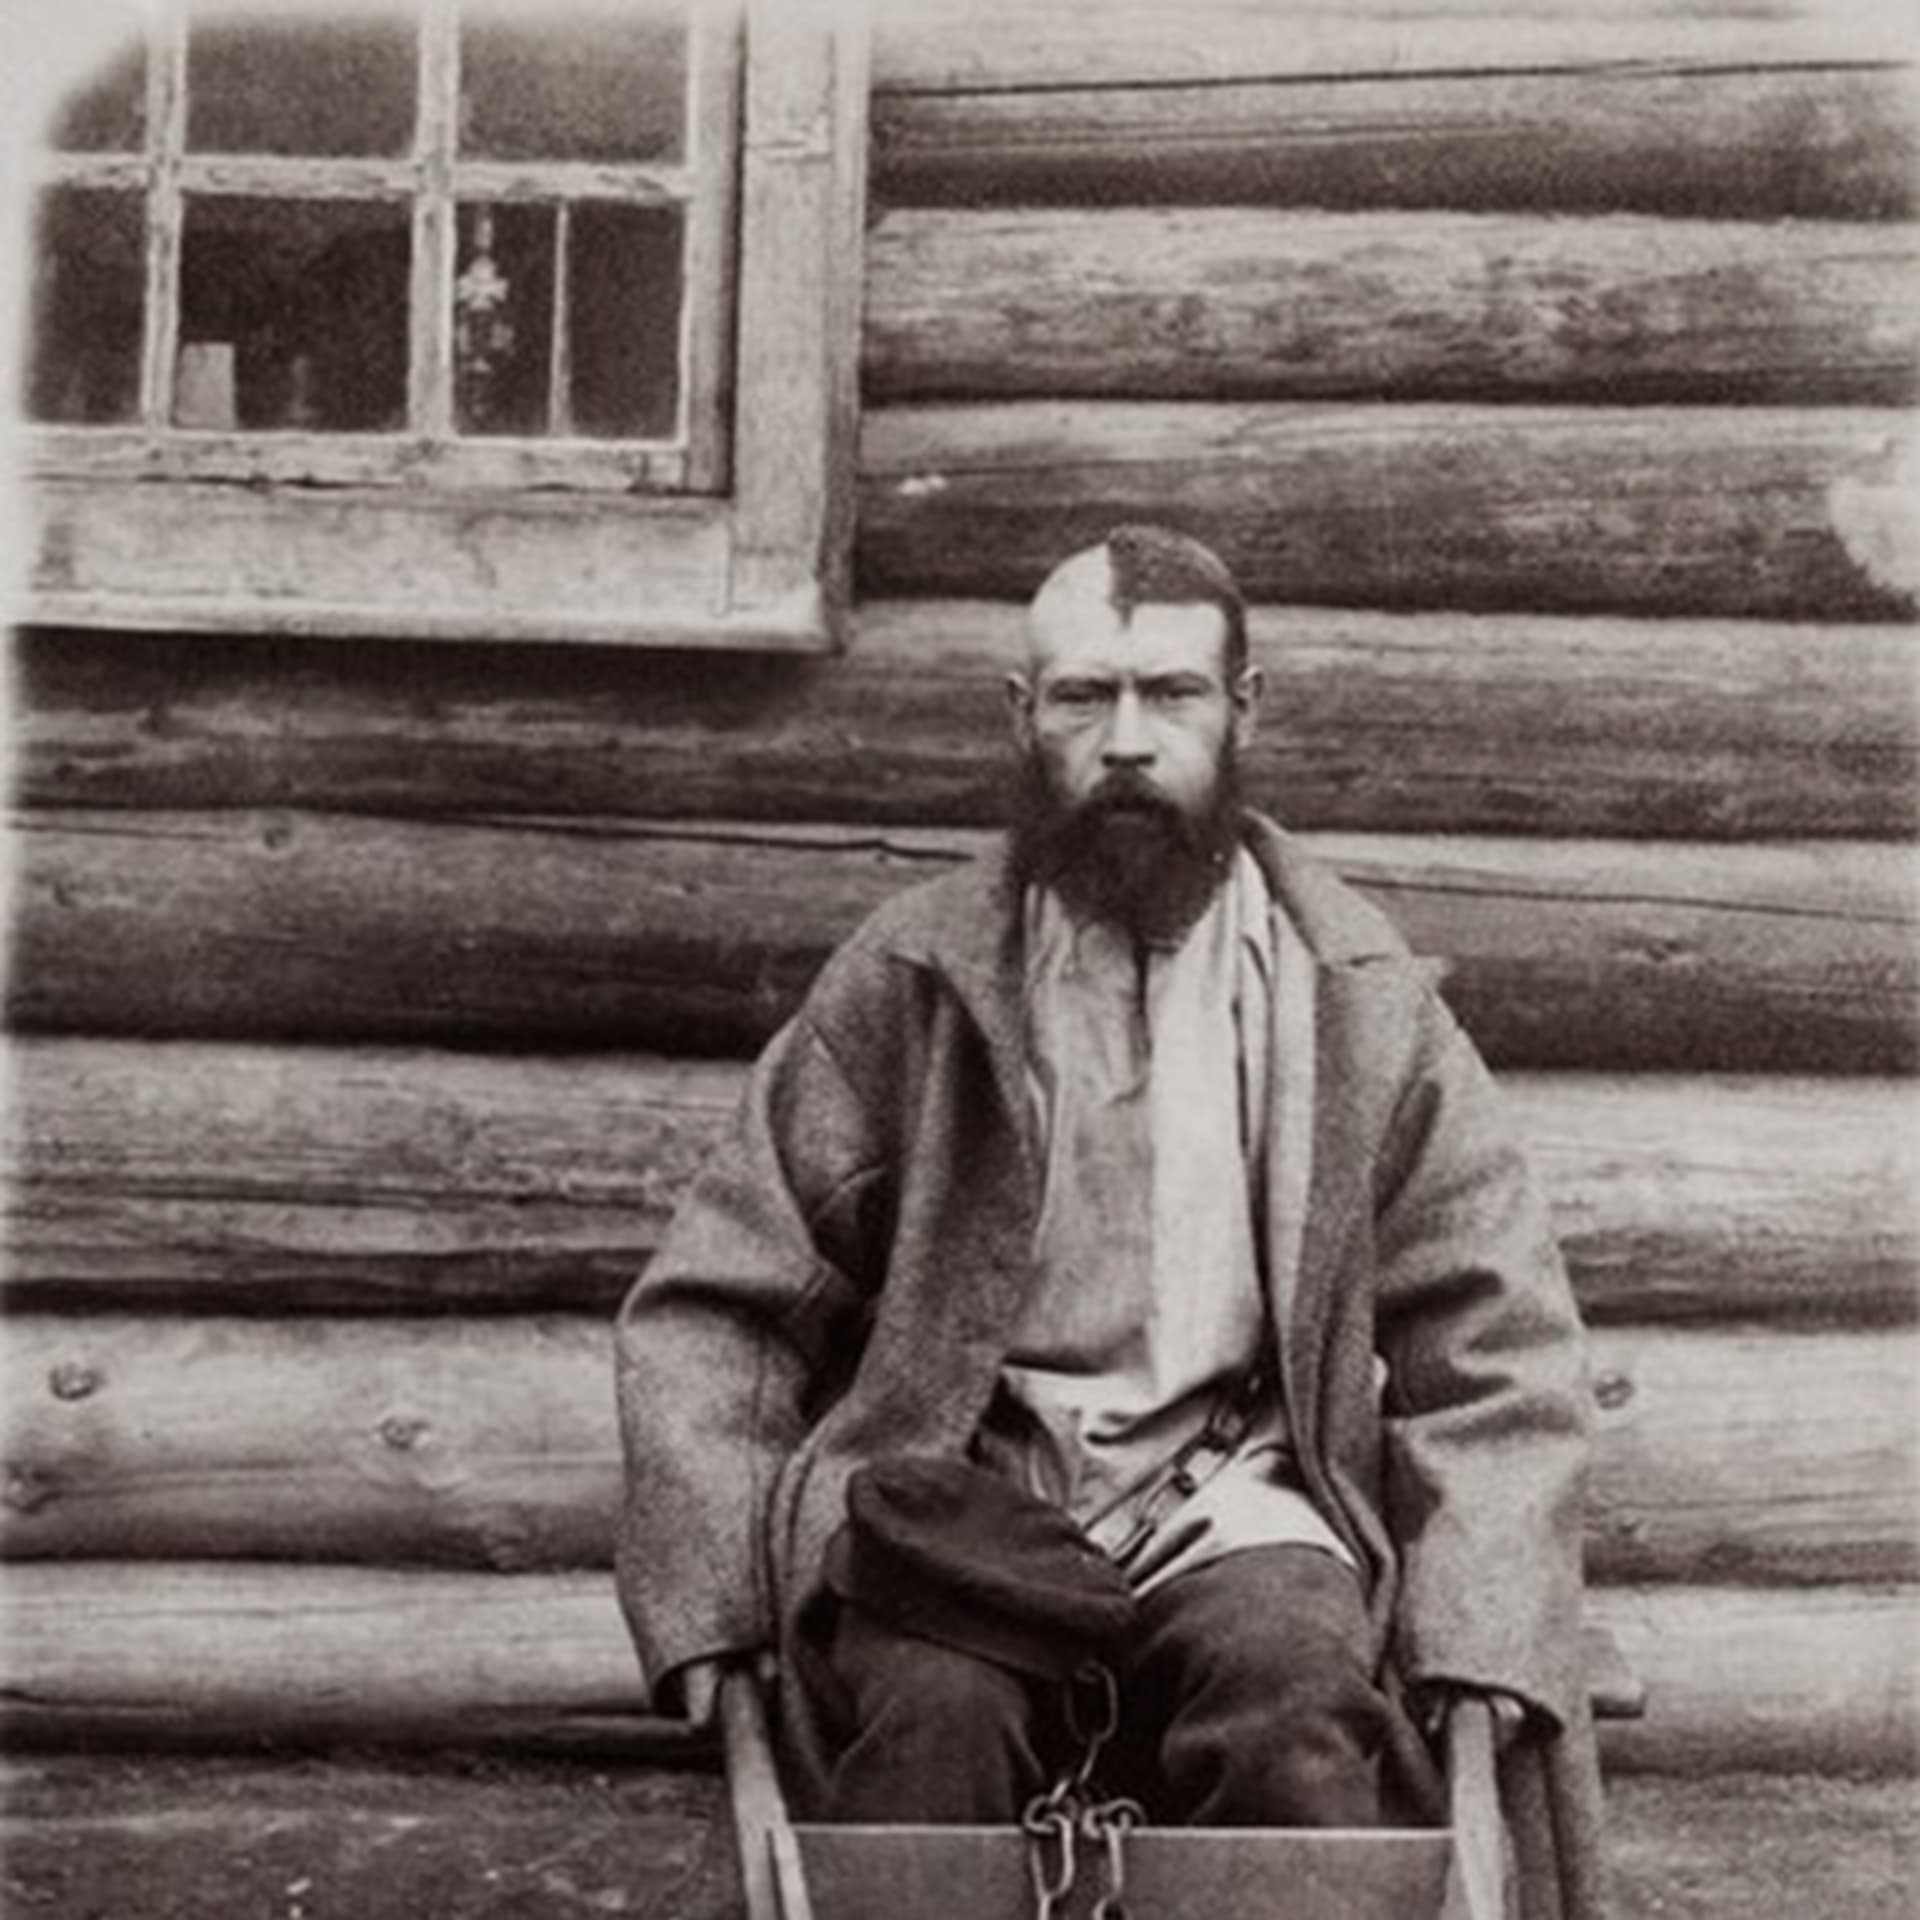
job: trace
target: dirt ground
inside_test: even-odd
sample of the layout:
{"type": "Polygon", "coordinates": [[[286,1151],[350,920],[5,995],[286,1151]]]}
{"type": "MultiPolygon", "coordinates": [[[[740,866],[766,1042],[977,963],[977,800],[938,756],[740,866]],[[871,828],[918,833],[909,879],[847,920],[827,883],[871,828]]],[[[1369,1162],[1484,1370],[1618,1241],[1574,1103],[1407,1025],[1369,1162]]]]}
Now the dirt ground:
{"type": "MultiPolygon", "coordinates": [[[[709,1774],[557,1763],[337,1758],[287,1761],[58,1757],[0,1764],[0,1913],[23,1920],[602,1920],[728,1920],[737,1913],[737,1886],[720,1783],[709,1774]]],[[[1913,1920],[1920,1912],[1920,1783],[1742,1775],[1689,1780],[1631,1778],[1614,1783],[1611,1800],[1621,1920],[1913,1920]]]]}

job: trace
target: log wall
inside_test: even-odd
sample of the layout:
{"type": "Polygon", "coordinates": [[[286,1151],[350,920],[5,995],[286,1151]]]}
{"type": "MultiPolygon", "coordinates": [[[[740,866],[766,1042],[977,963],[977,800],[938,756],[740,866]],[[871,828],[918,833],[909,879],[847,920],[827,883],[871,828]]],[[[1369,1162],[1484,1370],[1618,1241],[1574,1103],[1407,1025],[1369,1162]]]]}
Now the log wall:
{"type": "MultiPolygon", "coordinates": [[[[13,1308],[223,1313],[610,1310],[647,1258],[740,1091],[743,1065],[627,1054],[486,1056],[422,1049],[86,1039],[36,1039],[17,1045],[8,1157],[17,1174],[4,1298],[13,1308]]],[[[1905,1325],[1920,1307],[1914,1263],[1920,1254],[1920,1118],[1910,1082],[1893,1078],[1509,1073],[1504,1087],[1546,1183],[1587,1319],[1615,1326],[1735,1321],[1793,1328],[1905,1325]]]]}
{"type": "MultiPolygon", "coordinates": [[[[572,652],[559,674],[551,654],[473,647],[452,676],[440,646],[141,639],[67,632],[29,636],[21,648],[15,770],[22,798],[37,809],[333,809],[418,819],[471,812],[975,826],[998,823],[1003,805],[1001,682],[1024,646],[1021,608],[1004,602],[907,599],[858,604],[848,654],[830,663],[743,657],[719,675],[705,656],[572,652]]],[[[1270,698],[1242,768],[1252,797],[1303,829],[1758,840],[1909,835],[1919,823],[1910,634],[1896,626],[1286,608],[1255,608],[1250,637],[1270,698]]]]}
{"type": "MultiPolygon", "coordinates": [[[[464,1319],[241,1319],[103,1315],[17,1318],[3,1370],[8,1498],[0,1517],[0,1554],[10,1558],[239,1558],[490,1567],[498,1571],[607,1566],[620,1471],[605,1317],[543,1314],[464,1319]]],[[[1910,1397],[1917,1350],[1912,1329],[1730,1331],[1696,1328],[1611,1327],[1595,1335],[1595,1391],[1602,1414],[1588,1540],[1589,1567],[1599,1580],[1816,1584],[1833,1577],[1895,1582],[1920,1571],[1909,1522],[1916,1442],[1910,1397]]]]}
{"type": "Polygon", "coordinates": [[[869,242],[865,370],[867,394],[886,403],[959,397],[1132,399],[1581,401],[1612,406],[1665,402],[1836,405],[1910,401],[1916,376],[1915,245],[1908,225],[1802,221],[1785,226],[1608,216],[1300,211],[1238,206],[893,210],[879,221],[869,242]]]}
{"type": "MultiPolygon", "coordinates": [[[[608,1580],[596,1574],[494,1575],[191,1562],[136,1567],[108,1561],[9,1568],[9,1687],[0,1701],[0,1728],[28,1741],[97,1746],[102,1741],[256,1746],[261,1740],[456,1742],[661,1757],[687,1752],[668,1726],[640,1715],[641,1691],[608,1580]]],[[[1664,1711],[1609,1732],[1615,1761],[1652,1770],[1900,1771],[1911,1764],[1911,1608],[1903,1591],[1879,1587],[1828,1589],[1614,1587],[1599,1594],[1595,1620],[1618,1640],[1664,1711]]]]}
{"type": "Polygon", "coordinates": [[[878,12],[855,610],[845,656],[806,662],[526,647],[30,632],[17,645],[8,1225],[0,1724],[22,1741],[448,1739],[661,1754],[603,1572],[616,1472],[605,1329],[769,1033],[831,945],[881,896],[976,849],[1005,793],[999,681],[1023,647],[1019,604],[1060,554],[1123,516],[1169,518],[1222,546],[1248,583],[1270,698],[1247,786],[1401,922],[1498,1068],[1545,1176],[1595,1342],[1600,1451],[1588,1540],[1596,1609],[1647,1683],[1649,1716],[1608,1736],[1618,1766],[1885,1769],[1912,1765],[1916,1362],[1915,643],[1916,89],[1888,10],[1809,0],[1725,13],[1673,0],[1196,0],[926,0],[878,12]]]}
{"type": "MultiPolygon", "coordinates": [[[[973,834],[538,819],[406,821],[236,810],[217,814],[30,815],[21,831],[10,1017],[26,1030],[236,1037],[339,1037],[733,1050],[763,1042],[790,1012],[824,956],[891,892],[949,868],[984,843],[973,834]]],[[[1916,873],[1901,849],[1875,842],[1730,847],[1578,840],[1320,836],[1308,841],[1382,906],[1447,982],[1455,1005],[1494,1065],[1870,1071],[1912,1064],[1916,873]]]]}

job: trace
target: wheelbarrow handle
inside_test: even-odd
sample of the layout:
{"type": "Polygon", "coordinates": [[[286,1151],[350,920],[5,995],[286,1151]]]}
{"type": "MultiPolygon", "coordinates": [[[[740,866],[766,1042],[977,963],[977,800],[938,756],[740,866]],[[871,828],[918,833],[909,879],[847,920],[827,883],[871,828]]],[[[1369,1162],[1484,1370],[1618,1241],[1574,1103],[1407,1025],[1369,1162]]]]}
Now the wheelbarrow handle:
{"type": "Polygon", "coordinates": [[[1493,1705],[1484,1698],[1464,1694],[1450,1705],[1445,1728],[1445,1749],[1449,1796],[1449,1821],[1454,1837],[1454,1862],[1444,1914],[1446,1920],[1501,1920],[1505,1911],[1501,1812],[1495,1764],[1496,1734],[1493,1705]]]}
{"type": "Polygon", "coordinates": [[[811,1900],[772,1752],[761,1676],[751,1664],[740,1664],[727,1668],[720,1682],[719,1709],[727,1778],[748,1920],[812,1920],[811,1900]]]}

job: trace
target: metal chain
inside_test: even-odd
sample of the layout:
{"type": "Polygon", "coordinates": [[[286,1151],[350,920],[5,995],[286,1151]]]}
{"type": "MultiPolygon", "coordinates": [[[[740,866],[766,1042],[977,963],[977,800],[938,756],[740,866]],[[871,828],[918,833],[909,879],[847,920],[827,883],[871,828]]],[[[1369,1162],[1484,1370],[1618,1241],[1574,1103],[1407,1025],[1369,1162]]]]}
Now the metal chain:
{"type": "Polygon", "coordinates": [[[1066,1720],[1079,1755],[1044,1794],[1036,1796],[1023,1812],[1021,1825],[1029,1840],[1029,1870],[1034,1892],[1036,1920],[1055,1920],[1074,1889],[1077,1877],[1076,1839],[1102,1850],[1105,1887],[1092,1908],[1091,1920],[1129,1920],[1125,1900],[1125,1835],[1145,1818],[1138,1803],[1125,1799],[1095,1800],[1091,1783],[1102,1751],[1117,1729],[1119,1717],[1118,1688],[1109,1669],[1090,1661],[1077,1670],[1066,1694],[1066,1720]]]}
{"type": "Polygon", "coordinates": [[[1089,1807],[1083,1816],[1083,1829],[1088,1840],[1105,1842],[1106,1888],[1092,1909],[1091,1920],[1129,1920],[1125,1900],[1126,1870],[1124,1843],[1126,1834],[1145,1817],[1137,1802],[1126,1799],[1115,1799],[1089,1807]]]}
{"type": "Polygon", "coordinates": [[[1028,1861],[1035,1898],[1035,1920],[1052,1920],[1074,1887],[1076,1876],[1075,1842],[1076,1824],[1071,1812],[1050,1805],[1050,1796],[1041,1796],[1028,1807],[1021,1823],[1029,1838],[1028,1861]],[[1047,1835],[1057,1836],[1059,1862],[1050,1873],[1047,1864],[1047,1835]]]}
{"type": "Polygon", "coordinates": [[[1069,1779],[1071,1792],[1084,1798],[1103,1749],[1119,1727],[1119,1691],[1112,1672],[1101,1662],[1086,1661],[1075,1671],[1066,1696],[1066,1715],[1069,1732],[1080,1748],[1080,1758],[1069,1779]],[[1089,1721],[1083,1718],[1081,1704],[1086,1691],[1092,1690],[1096,1717],[1089,1721]]]}

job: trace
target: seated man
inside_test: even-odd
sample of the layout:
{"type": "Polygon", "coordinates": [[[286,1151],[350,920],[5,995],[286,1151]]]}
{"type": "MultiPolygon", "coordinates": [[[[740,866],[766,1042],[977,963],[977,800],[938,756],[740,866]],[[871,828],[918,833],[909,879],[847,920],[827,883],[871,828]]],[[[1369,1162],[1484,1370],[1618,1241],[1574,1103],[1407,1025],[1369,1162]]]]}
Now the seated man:
{"type": "Polygon", "coordinates": [[[1012,833],[978,862],[902,894],[848,940],[757,1065],[734,1127],[621,1316],[618,1365],[628,1485],[619,1550],[620,1591],[657,1701],[700,1715],[723,1663],[779,1652],[778,1737],[801,1805],[828,1819],[1013,1821],[1062,1759],[1041,1691],[1020,1665],[912,1634],[840,1596],[827,1572],[860,1469],[900,1457],[966,1463],[1064,1515],[1123,1578],[1134,1607],[1116,1666],[1126,1738],[1149,1763],[1149,1812],[1163,1823],[1360,1826],[1437,1809],[1430,1729],[1461,1690],[1493,1696],[1516,1735],[1505,1777],[1533,1768],[1523,1859],[1562,1883],[1543,1912],[1592,1913],[1575,1844],[1590,1828],[1590,1749],[1579,1660],[1579,1533],[1587,1406],[1580,1327],[1553,1241],[1482,1064],[1385,920],[1240,801],[1235,765],[1259,701],[1240,595],[1219,559],[1183,535],[1131,526],[1061,564],[1032,603],[1029,668],[1008,685],[1021,774],[1012,833]]]}

